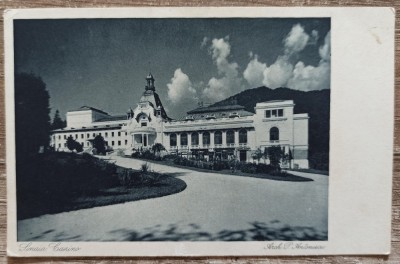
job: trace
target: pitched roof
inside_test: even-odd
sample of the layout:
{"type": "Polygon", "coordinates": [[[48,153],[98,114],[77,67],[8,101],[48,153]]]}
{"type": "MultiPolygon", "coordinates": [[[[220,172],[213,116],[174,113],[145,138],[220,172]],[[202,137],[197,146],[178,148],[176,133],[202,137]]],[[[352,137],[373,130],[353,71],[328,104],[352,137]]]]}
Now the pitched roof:
{"type": "Polygon", "coordinates": [[[104,114],[108,115],[109,114],[105,112],[96,108],[88,106],[83,106],[77,109],[69,110],[69,112],[78,111],[83,111],[90,110],[98,112],[104,114]]]}
{"type": "Polygon", "coordinates": [[[228,105],[214,106],[200,107],[193,110],[187,112],[187,114],[191,114],[206,113],[214,112],[229,111],[235,111],[244,110],[245,107],[240,105],[235,104],[233,105],[228,105]]]}
{"type": "Polygon", "coordinates": [[[236,115],[240,117],[252,116],[255,114],[250,112],[243,109],[237,109],[233,108],[233,109],[223,111],[203,112],[185,115],[175,119],[175,121],[196,120],[205,120],[213,118],[217,119],[234,117],[236,115]]]}
{"type": "Polygon", "coordinates": [[[126,120],[127,118],[127,116],[125,115],[116,115],[114,116],[104,117],[96,120],[95,122],[94,120],[94,123],[99,122],[116,121],[122,120],[126,120]]]}

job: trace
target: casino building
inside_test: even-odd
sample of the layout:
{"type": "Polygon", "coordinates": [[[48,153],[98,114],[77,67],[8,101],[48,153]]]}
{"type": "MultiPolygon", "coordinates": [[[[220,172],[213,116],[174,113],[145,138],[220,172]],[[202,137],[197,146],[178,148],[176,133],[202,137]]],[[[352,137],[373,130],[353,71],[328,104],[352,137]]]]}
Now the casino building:
{"type": "Polygon", "coordinates": [[[279,100],[257,103],[253,112],[246,111],[244,107],[234,103],[218,106],[210,106],[200,107],[190,111],[180,119],[173,119],[168,116],[155,89],[153,76],[149,74],[146,78],[147,84],[140,100],[134,109],[130,108],[125,115],[112,116],[105,112],[88,106],[84,106],[75,110],[68,111],[66,115],[67,127],[52,131],[51,138],[51,144],[57,151],[67,151],[66,140],[71,135],[77,142],[81,143],[86,151],[91,151],[93,140],[97,135],[101,135],[109,147],[115,150],[120,149],[127,151],[138,151],[151,148],[155,143],[161,143],[168,152],[188,157],[199,157],[209,160],[217,158],[224,159],[235,157],[241,161],[253,161],[252,155],[258,148],[262,151],[271,146],[279,146],[292,157],[292,166],[298,168],[308,168],[308,114],[293,114],[294,102],[290,100],[279,100]]]}

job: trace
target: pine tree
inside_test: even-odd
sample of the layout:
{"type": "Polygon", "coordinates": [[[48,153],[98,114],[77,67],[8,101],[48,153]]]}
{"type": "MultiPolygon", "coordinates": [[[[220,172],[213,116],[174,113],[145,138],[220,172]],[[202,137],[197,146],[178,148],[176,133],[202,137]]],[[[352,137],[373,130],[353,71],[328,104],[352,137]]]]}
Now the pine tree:
{"type": "Polygon", "coordinates": [[[49,106],[49,94],[46,89],[46,85],[41,78],[31,74],[19,73],[15,75],[15,120],[16,142],[16,151],[17,161],[21,162],[26,158],[38,152],[41,147],[47,147],[49,143],[50,118],[49,115],[50,111],[49,106]]]}
{"type": "Polygon", "coordinates": [[[65,121],[61,119],[59,112],[59,110],[57,109],[54,116],[53,121],[51,125],[51,129],[53,130],[63,128],[66,126],[66,122],[65,121]]]}

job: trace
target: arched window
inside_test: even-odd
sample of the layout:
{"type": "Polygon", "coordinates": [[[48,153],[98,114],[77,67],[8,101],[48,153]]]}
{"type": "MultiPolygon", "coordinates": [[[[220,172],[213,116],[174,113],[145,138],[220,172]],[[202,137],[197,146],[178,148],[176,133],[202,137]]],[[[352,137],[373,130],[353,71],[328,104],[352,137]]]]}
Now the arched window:
{"type": "Polygon", "coordinates": [[[275,141],[279,140],[279,129],[276,127],[272,127],[270,130],[270,141],[275,141]]]}
{"type": "Polygon", "coordinates": [[[202,136],[203,141],[203,145],[209,145],[210,143],[210,133],[208,132],[204,132],[202,136]]]}
{"type": "Polygon", "coordinates": [[[247,130],[245,129],[241,129],[239,132],[239,143],[247,143],[247,130]]]}
{"type": "Polygon", "coordinates": [[[177,146],[177,136],[174,132],[173,134],[170,134],[170,146],[177,146]]]}
{"type": "Polygon", "coordinates": [[[234,132],[233,130],[228,130],[226,134],[226,143],[229,144],[233,144],[235,143],[234,132]]]}
{"type": "Polygon", "coordinates": [[[199,143],[199,136],[197,132],[193,132],[191,135],[191,143],[192,147],[194,145],[198,145],[199,143]]]}
{"type": "Polygon", "coordinates": [[[188,137],[187,133],[182,133],[180,137],[180,145],[183,146],[187,146],[188,142],[188,137]]]}
{"type": "Polygon", "coordinates": [[[216,131],[214,135],[214,143],[217,144],[222,144],[222,132],[220,131],[216,131]]]}

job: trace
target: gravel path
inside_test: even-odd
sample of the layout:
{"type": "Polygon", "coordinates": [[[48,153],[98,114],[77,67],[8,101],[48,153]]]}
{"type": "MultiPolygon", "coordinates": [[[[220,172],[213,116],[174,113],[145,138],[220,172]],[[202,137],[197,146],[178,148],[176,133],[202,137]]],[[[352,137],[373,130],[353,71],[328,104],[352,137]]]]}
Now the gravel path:
{"type": "MultiPolygon", "coordinates": [[[[328,204],[328,176],[296,172],[292,174],[314,179],[308,182],[285,182],[237,176],[232,176],[215,173],[205,173],[157,164],[151,164],[151,169],[163,173],[169,173],[184,180],[187,184],[187,189],[180,193],[163,197],[120,204],[49,215],[18,221],[18,241],[111,241],[134,240],[212,240],[241,239],[248,240],[253,231],[248,232],[255,226],[250,223],[259,222],[264,227],[282,228],[285,224],[291,227],[311,227],[320,232],[327,232],[328,204]]],[[[114,156],[117,165],[138,169],[143,161],[118,157],[114,156]]]]}

